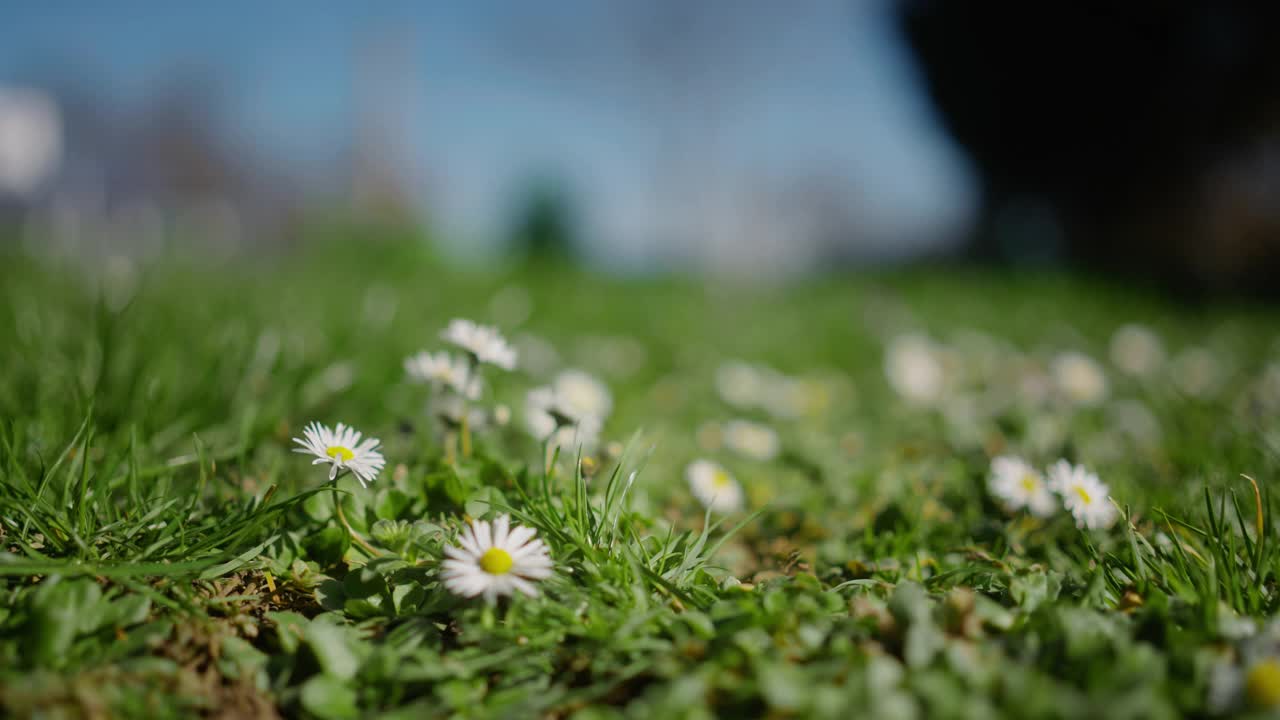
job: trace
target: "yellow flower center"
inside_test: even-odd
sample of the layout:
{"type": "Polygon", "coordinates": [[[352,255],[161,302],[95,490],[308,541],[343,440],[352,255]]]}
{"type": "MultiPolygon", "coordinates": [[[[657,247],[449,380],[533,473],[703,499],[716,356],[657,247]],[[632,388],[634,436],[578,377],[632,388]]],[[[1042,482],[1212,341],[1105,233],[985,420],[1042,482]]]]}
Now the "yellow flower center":
{"type": "Polygon", "coordinates": [[[480,559],[479,563],[482,570],[491,575],[500,575],[508,573],[513,565],[513,558],[507,551],[496,547],[492,547],[485,552],[480,559]]]}
{"type": "Polygon", "coordinates": [[[1028,474],[1022,477],[1021,482],[1021,486],[1026,492],[1031,493],[1037,489],[1038,485],[1037,479],[1034,475],[1028,474]]]}
{"type": "Polygon", "coordinates": [[[353,451],[343,446],[331,446],[325,451],[329,458],[339,460],[344,463],[349,462],[353,459],[354,455],[353,451]]]}
{"type": "Polygon", "coordinates": [[[1073,489],[1086,505],[1092,503],[1091,495],[1085,490],[1083,486],[1076,485],[1073,489]]]}
{"type": "Polygon", "coordinates": [[[717,489],[724,489],[730,486],[732,482],[730,476],[723,470],[716,470],[712,477],[712,484],[717,489]]]}
{"type": "Polygon", "coordinates": [[[1246,678],[1246,693],[1250,702],[1255,706],[1268,708],[1280,706],[1280,660],[1269,658],[1255,664],[1248,672],[1246,678]]]}

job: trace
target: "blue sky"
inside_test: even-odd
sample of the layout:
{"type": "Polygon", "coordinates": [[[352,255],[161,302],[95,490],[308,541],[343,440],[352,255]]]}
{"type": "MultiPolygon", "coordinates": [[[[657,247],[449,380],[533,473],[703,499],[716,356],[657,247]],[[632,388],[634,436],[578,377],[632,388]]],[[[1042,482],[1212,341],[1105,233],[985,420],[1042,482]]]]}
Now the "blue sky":
{"type": "Polygon", "coordinates": [[[646,243],[661,230],[652,216],[671,212],[653,194],[676,167],[689,188],[723,187],[730,196],[818,175],[848,188],[869,230],[862,241],[898,255],[945,240],[968,220],[975,194],[967,164],[937,126],[887,18],[885,0],[817,0],[765,7],[763,21],[735,12],[709,27],[725,46],[683,62],[669,60],[669,47],[648,55],[629,50],[636,43],[669,41],[661,16],[648,35],[637,29],[637,4],[621,0],[332,3],[271,0],[178,4],[155,2],[19,2],[8,3],[0,60],[0,82],[18,82],[53,70],[74,75],[123,108],[181,77],[212,77],[225,133],[282,167],[295,169],[318,189],[331,189],[354,125],[353,64],[363,46],[396,37],[408,52],[403,149],[426,207],[456,236],[482,242],[500,232],[513,197],[533,177],[557,178],[578,193],[594,245],[603,253],[652,254],[646,243]],[[688,75],[687,97],[678,104],[665,99],[688,75]]]}

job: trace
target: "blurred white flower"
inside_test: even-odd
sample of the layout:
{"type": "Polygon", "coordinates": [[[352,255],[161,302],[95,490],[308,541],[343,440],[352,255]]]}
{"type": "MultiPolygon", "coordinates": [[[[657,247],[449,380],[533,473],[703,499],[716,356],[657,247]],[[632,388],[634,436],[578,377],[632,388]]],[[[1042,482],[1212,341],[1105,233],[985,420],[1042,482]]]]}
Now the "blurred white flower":
{"type": "Polygon", "coordinates": [[[1070,402],[1077,405],[1092,406],[1099,404],[1107,397],[1109,386],[1106,376],[1101,366],[1089,356],[1078,352],[1064,352],[1053,359],[1051,366],[1051,371],[1055,386],[1060,394],[1070,402]]]}
{"type": "Polygon", "coordinates": [[[1110,343],[1110,357],[1113,364],[1119,369],[1127,374],[1139,377],[1149,376],[1158,371],[1167,359],[1161,338],[1148,327],[1136,324],[1128,324],[1119,328],[1113,333],[1110,343]]]}
{"type": "Polygon", "coordinates": [[[1021,458],[1010,456],[1002,456],[992,459],[988,484],[991,493],[1009,510],[1025,509],[1039,517],[1048,517],[1058,509],[1058,502],[1041,473],[1021,458]]]}
{"type": "Polygon", "coordinates": [[[527,392],[525,404],[525,419],[527,428],[534,437],[540,440],[544,440],[551,436],[561,424],[570,424],[573,419],[566,417],[557,417],[556,401],[554,391],[548,387],[538,387],[527,392]]]}
{"type": "Polygon", "coordinates": [[[530,597],[537,596],[536,582],[552,575],[553,564],[546,546],[536,535],[536,529],[518,525],[512,526],[508,515],[499,515],[492,524],[483,520],[473,520],[468,528],[459,534],[457,546],[446,546],[441,576],[446,587],[453,593],[466,597],[484,596],[491,604],[500,596],[509,596],[518,591],[530,597]]]}
{"type": "Polygon", "coordinates": [[[385,458],[377,451],[380,441],[374,438],[362,439],[361,433],[341,423],[334,430],[314,421],[304,428],[304,438],[294,438],[294,442],[301,446],[293,451],[314,456],[313,464],[331,464],[329,479],[333,481],[341,470],[349,470],[365,486],[377,476],[385,465],[385,458]]]}
{"type": "Polygon", "coordinates": [[[740,361],[731,361],[723,364],[716,370],[715,383],[718,394],[726,404],[739,409],[748,409],[758,406],[765,394],[766,382],[763,373],[753,365],[740,361]]]}
{"type": "Polygon", "coordinates": [[[453,394],[447,394],[440,397],[433,398],[429,407],[434,414],[448,423],[455,426],[460,426],[465,416],[468,426],[472,430],[480,430],[488,426],[490,418],[485,409],[469,403],[459,395],[453,394]]]}
{"type": "Polygon", "coordinates": [[[923,335],[899,335],[890,341],[885,354],[885,373],[893,389],[901,396],[912,403],[931,404],[938,400],[944,388],[945,373],[939,350],[931,340],[923,335]]]}
{"type": "Polygon", "coordinates": [[[499,426],[505,426],[509,424],[511,419],[511,410],[509,406],[505,404],[499,404],[493,408],[493,416],[495,424],[499,426]]]}
{"type": "Polygon", "coordinates": [[[731,420],[724,425],[722,439],[725,446],[744,457],[760,461],[768,461],[774,459],[780,452],[781,444],[777,433],[771,428],[763,424],[745,420],[731,420]]]}
{"type": "Polygon", "coordinates": [[[594,451],[599,444],[602,427],[598,419],[591,418],[581,421],[574,425],[560,427],[552,436],[548,442],[549,446],[565,449],[581,449],[584,453],[594,451]]]}
{"type": "Polygon", "coordinates": [[[1113,525],[1118,518],[1118,512],[1110,500],[1109,489],[1096,475],[1080,465],[1073,465],[1065,460],[1060,460],[1050,467],[1048,474],[1051,487],[1062,497],[1064,506],[1072,513],[1078,527],[1092,529],[1104,529],[1113,525]]]}
{"type": "Polygon", "coordinates": [[[777,374],[767,386],[763,397],[762,407],[775,418],[792,419],[806,415],[818,415],[830,405],[834,381],[830,383],[818,379],[793,377],[777,374]]]}
{"type": "Polygon", "coordinates": [[[497,329],[489,326],[480,325],[466,319],[453,319],[441,335],[443,339],[463,349],[481,363],[491,364],[507,370],[513,370],[516,363],[516,353],[497,329]]]}
{"type": "Polygon", "coordinates": [[[418,382],[429,384],[436,388],[444,387],[467,399],[475,399],[479,397],[482,389],[481,379],[478,373],[473,372],[471,364],[466,358],[456,357],[445,351],[433,353],[423,351],[405,359],[403,364],[406,372],[411,379],[418,382]]]}
{"type": "Polygon", "coordinates": [[[693,493],[703,505],[715,512],[730,513],[742,509],[744,497],[741,486],[723,467],[712,461],[703,459],[692,462],[686,469],[686,478],[693,493]]]}
{"type": "Polygon", "coordinates": [[[0,194],[9,193],[24,197],[37,190],[55,171],[62,157],[62,120],[56,103],[45,93],[31,89],[0,88],[0,194]]]}
{"type": "Polygon", "coordinates": [[[1051,397],[1053,390],[1053,381],[1045,372],[1041,366],[1033,362],[1022,362],[1014,369],[1017,395],[1016,400],[1023,405],[1038,407],[1045,405],[1051,397]]]}
{"type": "Polygon", "coordinates": [[[1172,363],[1171,371],[1173,384],[1182,392],[1192,397],[1200,399],[1208,398],[1218,387],[1221,377],[1221,365],[1213,352],[1203,347],[1190,347],[1177,354],[1172,363]]]}
{"type": "Polygon", "coordinates": [[[589,416],[593,416],[602,420],[606,419],[612,410],[613,404],[612,397],[606,385],[595,377],[581,370],[568,369],[559,373],[553,381],[552,386],[558,409],[575,420],[580,420],[589,416]]]}
{"type": "Polygon", "coordinates": [[[564,382],[558,382],[551,387],[540,387],[532,389],[525,397],[525,424],[531,435],[554,446],[594,448],[604,424],[603,416],[586,413],[587,409],[607,410],[613,405],[603,384],[582,372],[583,377],[574,374],[564,382]]]}
{"type": "MultiPolygon", "coordinates": [[[[1259,633],[1233,633],[1242,637],[1235,656],[1223,656],[1210,671],[1208,701],[1209,708],[1214,714],[1224,715],[1248,709],[1274,711],[1280,708],[1280,624],[1273,620],[1259,633]]],[[[1228,608],[1221,608],[1219,612],[1234,615],[1228,608]]]]}

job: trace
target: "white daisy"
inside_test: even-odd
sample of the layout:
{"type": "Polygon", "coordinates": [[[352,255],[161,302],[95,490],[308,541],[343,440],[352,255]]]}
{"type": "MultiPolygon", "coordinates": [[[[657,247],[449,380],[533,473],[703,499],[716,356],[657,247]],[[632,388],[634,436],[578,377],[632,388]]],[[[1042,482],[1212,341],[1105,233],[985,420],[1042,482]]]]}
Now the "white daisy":
{"type": "Polygon", "coordinates": [[[446,546],[442,577],[446,586],[451,592],[466,597],[484,596],[491,603],[499,596],[511,596],[516,590],[531,597],[538,595],[534,582],[549,577],[552,573],[553,564],[545,544],[536,537],[536,529],[518,525],[511,527],[509,517],[501,514],[491,523],[481,520],[473,520],[468,528],[458,536],[458,546],[446,546]]]}
{"type": "Polygon", "coordinates": [[[760,461],[770,461],[780,453],[781,445],[778,435],[773,429],[763,424],[745,420],[732,420],[725,424],[723,430],[723,443],[731,450],[745,457],[760,461]]]}
{"type": "Polygon", "coordinates": [[[490,326],[480,325],[466,319],[453,319],[441,335],[442,339],[454,344],[469,353],[478,362],[491,364],[507,370],[513,370],[516,363],[516,350],[510,346],[497,329],[490,326]]]}
{"type": "Polygon", "coordinates": [[[744,499],[743,490],[737,481],[720,465],[710,460],[695,460],[686,468],[686,478],[695,496],[707,507],[714,511],[728,513],[741,509],[744,499]]]}
{"type": "Polygon", "coordinates": [[[603,417],[583,411],[590,403],[584,403],[582,398],[566,398],[554,386],[535,388],[527,393],[525,407],[525,422],[530,433],[536,438],[555,446],[593,448],[598,441],[603,425],[603,417]]]}
{"type": "Polygon", "coordinates": [[[933,342],[924,336],[916,335],[903,335],[894,338],[887,347],[885,357],[885,370],[887,378],[896,392],[910,402],[921,404],[931,404],[940,397],[944,388],[945,374],[940,354],[933,342]]]}
{"type": "Polygon", "coordinates": [[[1210,397],[1218,388],[1222,375],[1222,367],[1214,353],[1205,347],[1191,347],[1180,352],[1173,360],[1171,369],[1173,384],[1182,392],[1194,398],[1203,399],[1210,397]]]}
{"type": "Polygon", "coordinates": [[[330,463],[331,467],[329,479],[334,480],[342,470],[349,470],[365,486],[379,474],[385,465],[385,459],[377,449],[381,441],[374,438],[362,439],[362,433],[341,423],[334,430],[317,422],[311,422],[304,430],[304,438],[294,438],[294,442],[301,446],[293,451],[315,456],[314,464],[330,463]]]}
{"type": "Polygon", "coordinates": [[[767,382],[763,371],[747,363],[740,361],[729,361],[717,368],[715,375],[715,383],[717,391],[724,402],[736,408],[747,409],[758,405],[765,394],[767,382]]]}
{"type": "Polygon", "coordinates": [[[595,377],[581,370],[568,369],[559,373],[554,380],[552,386],[559,408],[568,415],[577,419],[593,416],[602,419],[607,418],[612,409],[613,401],[607,386],[595,377]]]}
{"type": "Polygon", "coordinates": [[[1049,517],[1058,507],[1058,502],[1041,474],[1027,462],[1020,458],[1011,456],[1002,456],[992,459],[988,483],[991,493],[1002,503],[1011,510],[1024,509],[1039,517],[1049,517]]]}
{"type": "Polygon", "coordinates": [[[1166,354],[1160,336],[1146,326],[1135,324],[1127,324],[1117,329],[1112,336],[1110,343],[1110,355],[1113,364],[1127,374],[1140,377],[1151,375],[1163,365],[1166,359],[1166,354]]]}
{"type": "Polygon", "coordinates": [[[1109,388],[1107,378],[1101,366],[1089,356],[1078,352],[1066,352],[1055,357],[1050,368],[1055,386],[1063,397],[1074,404],[1085,406],[1094,406],[1105,400],[1109,388]]]}
{"type": "MultiPolygon", "coordinates": [[[[1211,711],[1220,715],[1236,713],[1249,709],[1273,712],[1280,708],[1280,642],[1277,638],[1278,625],[1274,620],[1256,634],[1247,631],[1232,653],[1226,653],[1218,659],[1210,673],[1208,703],[1211,711]]],[[[1220,615],[1225,615],[1231,611],[1220,608],[1220,615]]]]}
{"type": "Polygon", "coordinates": [[[464,357],[456,357],[444,351],[433,353],[423,351],[404,359],[404,367],[408,375],[412,380],[438,387],[444,387],[468,399],[478,399],[482,389],[480,376],[472,370],[471,364],[464,357]]]}
{"type": "Polygon", "coordinates": [[[1118,518],[1118,512],[1110,499],[1108,487],[1102,482],[1096,474],[1079,465],[1073,465],[1065,460],[1060,460],[1049,468],[1048,474],[1051,487],[1062,497],[1064,506],[1071,512],[1079,528],[1100,529],[1110,527],[1118,518]]]}

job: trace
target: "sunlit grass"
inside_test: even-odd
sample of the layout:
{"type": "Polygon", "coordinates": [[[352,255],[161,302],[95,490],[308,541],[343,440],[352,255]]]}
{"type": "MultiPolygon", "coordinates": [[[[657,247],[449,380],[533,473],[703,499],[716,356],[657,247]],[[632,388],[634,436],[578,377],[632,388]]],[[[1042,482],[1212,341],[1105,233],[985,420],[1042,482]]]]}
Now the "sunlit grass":
{"type": "Polygon", "coordinates": [[[1158,717],[1243,709],[1267,700],[1263,662],[1280,654],[1265,625],[1276,610],[1280,560],[1270,490],[1278,466],[1280,389],[1270,385],[1280,323],[1256,307],[1179,308],[1138,292],[1052,276],[916,273],[821,278],[803,286],[755,288],[736,281],[613,279],[558,266],[448,271],[409,244],[370,242],[230,269],[174,260],[112,276],[12,256],[0,274],[0,697],[12,716],[44,712],[183,715],[222,708],[300,716],[599,716],[674,717],[779,715],[847,717],[851,707],[875,716],[1158,717]],[[440,345],[439,333],[454,316],[498,325],[521,353],[517,372],[489,371],[482,406],[510,419],[483,427],[443,426],[423,412],[431,390],[404,377],[403,358],[440,345]],[[467,520],[502,513],[538,531],[556,567],[534,598],[466,599],[447,591],[438,562],[467,520]],[[1019,454],[1039,469],[1062,457],[1097,471],[1118,505],[1119,521],[1107,530],[1081,530],[1067,512],[1011,512],[987,489],[990,460],[999,454],[1019,454]],[[525,393],[567,368],[581,368],[608,384],[613,411],[593,452],[550,451],[524,428],[525,393]],[[309,421],[352,423],[379,440],[388,466],[367,489],[290,451],[309,421]],[[1120,372],[1109,357],[1112,332],[1131,321],[1153,329],[1170,354],[1165,371],[1141,377],[1120,372]],[[940,376],[913,398],[895,393],[886,374],[886,349],[900,336],[925,337],[940,376]],[[742,485],[742,511],[707,511],[685,481],[688,464],[710,458],[742,485]],[[1084,353],[1105,373],[1106,390],[1038,397],[1062,353],[1084,353]],[[764,394],[725,396],[725,363],[740,360],[764,394]]]}

